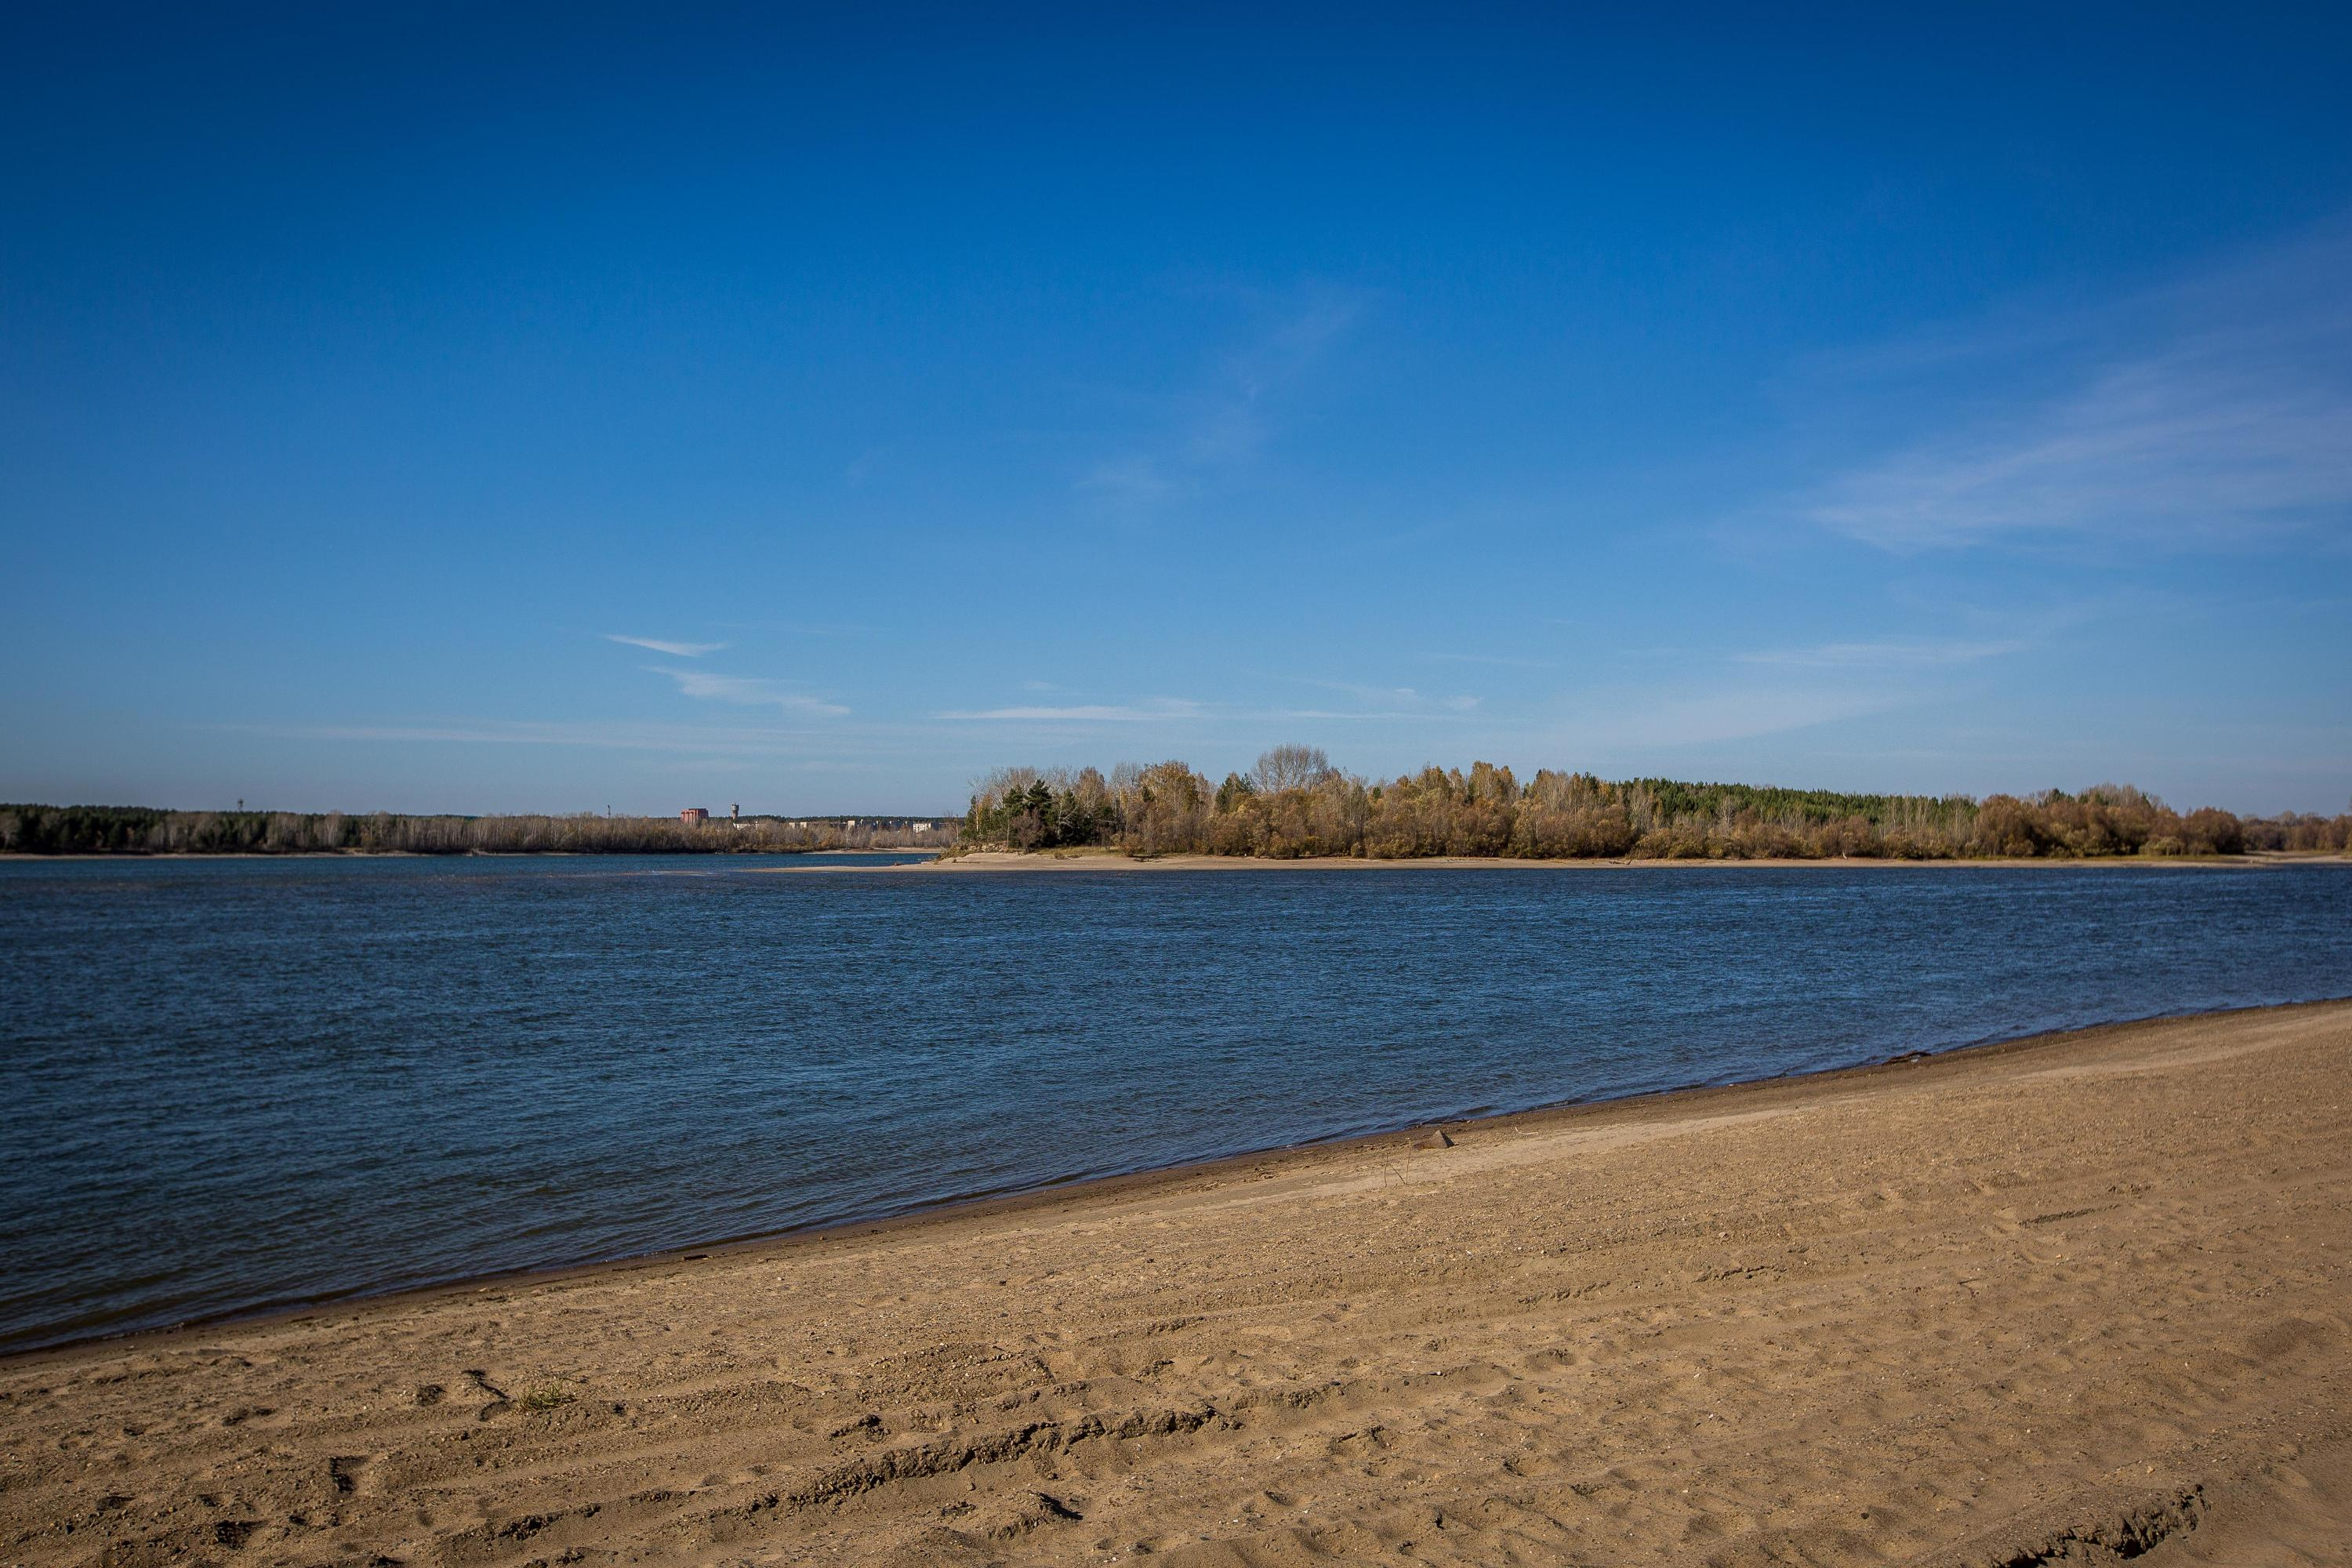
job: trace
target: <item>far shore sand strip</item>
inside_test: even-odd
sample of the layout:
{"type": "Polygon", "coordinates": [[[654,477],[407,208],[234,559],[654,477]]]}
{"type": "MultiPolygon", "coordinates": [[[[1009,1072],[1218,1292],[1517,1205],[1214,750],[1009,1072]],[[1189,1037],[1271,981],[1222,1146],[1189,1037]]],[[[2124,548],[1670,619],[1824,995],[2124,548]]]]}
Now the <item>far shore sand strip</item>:
{"type": "Polygon", "coordinates": [[[2137,867],[2187,869],[2321,865],[2352,868],[2352,855],[2262,852],[2223,857],[1996,858],[1959,859],[1913,859],[1888,858],[1585,858],[1544,859],[1496,856],[1380,858],[1328,856],[1290,858],[1192,854],[1139,858],[1118,851],[1089,850],[986,851],[887,865],[849,862],[757,868],[782,874],[985,872],[1129,872],[1466,868],[1545,870],[1618,868],[1714,868],[1727,869],[1806,868],[1896,869],[1957,868],[2082,869],[2137,867]]]}
{"type": "Polygon", "coordinates": [[[1342,1563],[2343,1563],[2352,1492],[2352,1003],[2335,1002],[2097,1029],[1864,1069],[1448,1125],[1451,1144],[1409,1133],[1068,1189],[872,1227],[99,1343],[0,1361],[0,1563],[131,1565],[189,1562],[475,1565],[637,1563],[1268,1565],[1342,1563]]]}

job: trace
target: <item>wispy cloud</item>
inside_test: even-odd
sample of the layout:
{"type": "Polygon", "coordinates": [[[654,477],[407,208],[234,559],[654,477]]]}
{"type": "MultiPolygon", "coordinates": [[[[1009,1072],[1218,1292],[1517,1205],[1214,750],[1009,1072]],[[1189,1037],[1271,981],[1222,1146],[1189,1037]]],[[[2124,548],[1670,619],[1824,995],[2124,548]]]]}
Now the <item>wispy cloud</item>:
{"type": "Polygon", "coordinates": [[[1472,695],[1430,698],[1408,689],[1384,689],[1318,681],[1305,683],[1349,692],[1367,700],[1360,708],[1262,708],[1233,703],[1164,697],[1129,702],[1054,705],[1022,704],[983,709],[940,711],[932,716],[942,722],[1134,724],[1165,721],[1227,727],[1307,721],[1362,722],[1378,721],[1448,721],[1477,710],[1481,700],[1472,695]]]}
{"type": "Polygon", "coordinates": [[[768,619],[753,621],[732,621],[713,623],[729,628],[782,633],[793,636],[825,638],[839,637],[864,637],[880,635],[882,629],[876,626],[857,624],[814,624],[793,620],[768,619]]]}
{"type": "Polygon", "coordinates": [[[1464,694],[1433,697],[1411,687],[1383,687],[1338,680],[1300,678],[1300,684],[1348,694],[1365,703],[1385,710],[1379,717],[1428,717],[1440,710],[1464,714],[1478,707],[1481,700],[1475,695],[1464,694]]]}
{"type": "Polygon", "coordinates": [[[1199,719],[1207,715],[1203,705],[1188,700],[1169,699],[1139,705],[1103,704],[1061,706],[1015,706],[973,710],[950,710],[936,715],[944,721],[1121,722],[1199,719]]]}
{"type": "Polygon", "coordinates": [[[1428,707],[1344,710],[1299,708],[1237,710],[1230,716],[1237,721],[1255,724],[1277,722],[1331,721],[1356,724],[1383,721],[1398,721],[1418,723],[1448,721],[1464,715],[1477,705],[1477,698],[1455,700],[1469,706],[1458,708],[1449,702],[1444,710],[1428,707]]]}
{"type": "Polygon", "coordinates": [[[1989,329],[1975,353],[1949,332],[1912,361],[1888,356],[1902,374],[1954,374],[1977,384],[1971,407],[1833,474],[1798,504],[1800,514],[1825,529],[1891,552],[1906,553],[2040,538],[2098,538],[2176,546],[2225,545],[2318,527],[2341,536],[2352,522],[2352,300],[2339,282],[2352,272],[2352,236],[2338,232],[2032,329],[2011,319],[1989,329]]]}
{"type": "Polygon", "coordinates": [[[1189,390],[1154,395],[1143,400],[1152,416],[1082,465],[1071,487],[1087,504],[1112,518],[1138,519],[1220,479],[1248,472],[1259,465],[1285,423],[1285,405],[1356,325],[1373,296],[1365,290],[1318,285],[1291,299],[1253,336],[1215,360],[1189,390]]]}
{"type": "Polygon", "coordinates": [[[810,716],[841,716],[852,711],[847,707],[806,695],[768,679],[662,667],[646,667],[674,680],[682,695],[694,699],[749,706],[772,706],[789,712],[810,716]]]}
{"type": "Polygon", "coordinates": [[[1170,494],[1174,486],[1157,460],[1147,456],[1130,452],[1099,459],[1076,479],[1074,489],[1110,510],[1124,512],[1139,511],[1157,504],[1170,494]]]}
{"type": "Polygon", "coordinates": [[[611,721],[564,722],[488,719],[448,719],[404,722],[364,722],[305,725],[226,725],[215,727],[228,731],[301,740],[480,745],[555,746],[677,754],[688,753],[766,758],[799,755],[802,742],[797,737],[771,731],[611,721]]]}
{"type": "Polygon", "coordinates": [[[1811,510],[1814,520],[1836,531],[1897,552],[1972,545],[2003,535],[2093,532],[2214,542],[2293,526],[2325,510],[2352,504],[2352,400],[2318,386],[2297,386],[2170,359],[2118,368],[2062,405],[2042,410],[2033,427],[1935,441],[1841,479],[1811,510]]]}
{"type": "Polygon", "coordinates": [[[1558,668],[1558,661],[1539,658],[1449,652],[1433,652],[1424,656],[1433,661],[1503,668],[1531,669],[1558,668]]]}
{"type": "Polygon", "coordinates": [[[680,658],[695,658],[723,649],[730,645],[722,642],[699,643],[641,637],[618,634],[604,634],[604,640],[680,658]]]}
{"type": "Polygon", "coordinates": [[[1194,464],[1226,464],[1255,456],[1272,431],[1269,400],[1310,372],[1338,341],[1355,327],[1370,298],[1359,289],[1318,289],[1255,340],[1226,360],[1219,389],[1203,398],[1185,434],[1184,453],[1194,464]]]}
{"type": "Polygon", "coordinates": [[[1587,692],[1570,710],[1569,723],[1557,746],[1571,753],[1623,760],[1619,765],[1638,769],[1649,765],[1649,752],[1746,740],[1874,714],[1904,704],[1900,694],[1839,682],[1823,685],[1759,686],[1750,682],[1695,686],[1663,693],[1654,689],[1587,692]]]}
{"type": "Polygon", "coordinates": [[[1418,690],[1411,687],[1384,687],[1357,682],[1313,678],[1298,678],[1299,684],[1348,694],[1366,702],[1401,702],[1408,704],[1420,704],[1425,700],[1418,690]]]}
{"type": "Polygon", "coordinates": [[[2022,651],[2032,645],[2021,639],[1971,641],[1963,640],[1901,639],[1888,641],[1829,643],[1808,647],[1748,651],[1731,656],[1736,663],[1819,668],[1919,669],[1964,665],[2022,651]]]}

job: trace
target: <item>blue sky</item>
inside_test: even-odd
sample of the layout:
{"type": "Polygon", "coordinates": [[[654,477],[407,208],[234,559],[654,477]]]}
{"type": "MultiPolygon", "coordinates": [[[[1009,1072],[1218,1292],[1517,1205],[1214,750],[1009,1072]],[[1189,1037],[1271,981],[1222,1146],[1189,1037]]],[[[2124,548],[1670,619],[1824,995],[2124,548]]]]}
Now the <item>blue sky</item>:
{"type": "Polygon", "coordinates": [[[1808,785],[1985,793],[2129,779],[2185,805],[2345,810],[2352,775],[2352,14],[2318,8],[1691,12],[1636,26],[1608,10],[1209,12],[1108,22],[1095,9],[1002,16],[706,8],[687,20],[575,5],[551,10],[14,8],[0,29],[0,798],[357,809],[947,810],[990,765],[1187,758],[1213,775],[1290,740],[1371,775],[1469,760],[1808,785]]]}

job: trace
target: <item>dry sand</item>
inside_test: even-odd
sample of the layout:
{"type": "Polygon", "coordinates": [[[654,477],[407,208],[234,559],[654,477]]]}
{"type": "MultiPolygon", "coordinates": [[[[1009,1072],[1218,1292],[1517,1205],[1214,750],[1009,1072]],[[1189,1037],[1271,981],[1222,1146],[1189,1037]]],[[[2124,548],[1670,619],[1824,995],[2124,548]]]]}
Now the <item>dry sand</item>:
{"type": "Polygon", "coordinates": [[[2352,1003],[2118,1027],[1876,1069],[1470,1124],[1439,1151],[1398,1137],[1244,1161],[864,1230],[79,1348],[0,1363],[0,1562],[476,1564],[648,1562],[1038,1563],[2108,1562],[2344,1563],[2352,1525],[2352,1003]]]}
{"type": "Polygon", "coordinates": [[[2221,867],[2327,865],[2352,868],[2352,856],[2260,852],[2227,857],[2117,857],[2085,859],[2014,858],[1910,860],[1877,858],[1764,858],[1760,859],[1569,858],[1544,859],[1491,856],[1382,858],[1328,857],[1275,858],[1244,856],[1181,854],[1139,858],[1116,850],[1070,849],[1024,852],[985,850],[930,860],[883,866],[848,864],[761,868],[782,874],[856,871],[876,873],[1090,871],[1192,871],[1479,868],[1483,869],[1717,868],[1726,870],[1805,868],[1870,869],[1993,868],[2093,870],[2101,868],[2157,866],[2192,869],[2221,867]]]}

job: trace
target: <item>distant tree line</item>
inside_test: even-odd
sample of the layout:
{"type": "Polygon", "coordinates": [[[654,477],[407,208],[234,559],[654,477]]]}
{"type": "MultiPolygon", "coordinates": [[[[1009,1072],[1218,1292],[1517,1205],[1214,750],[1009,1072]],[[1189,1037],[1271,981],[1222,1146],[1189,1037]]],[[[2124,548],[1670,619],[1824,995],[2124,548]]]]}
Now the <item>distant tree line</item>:
{"type": "Polygon", "coordinates": [[[693,826],[677,818],[582,815],[481,816],[242,811],[177,811],[136,807],[0,805],[0,851],[39,854],[310,853],[401,853],[432,855],[496,853],[678,854],[803,852],[820,850],[946,847],[955,839],[957,826],[950,818],[924,832],[904,826],[750,818],[738,825],[723,818],[693,826]]]}
{"type": "Polygon", "coordinates": [[[2064,858],[2235,854],[2249,850],[2346,852],[2352,816],[2244,818],[2210,806],[2182,814],[2129,784],[1990,797],[1863,795],[1644,778],[1618,782],[1545,769],[1522,784],[1508,768],[1483,763],[1373,782],[1339,772],[1318,749],[1287,745],[1265,753],[1253,769],[1214,784],[1183,762],[1071,770],[1002,769],[977,783],[958,841],[962,848],[1116,847],[1140,856],[1188,853],[1286,858],[1335,856],[1392,859],[1445,856],[1544,858],[2064,858]]]}

